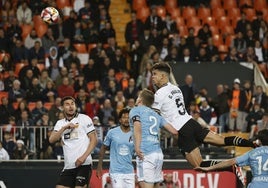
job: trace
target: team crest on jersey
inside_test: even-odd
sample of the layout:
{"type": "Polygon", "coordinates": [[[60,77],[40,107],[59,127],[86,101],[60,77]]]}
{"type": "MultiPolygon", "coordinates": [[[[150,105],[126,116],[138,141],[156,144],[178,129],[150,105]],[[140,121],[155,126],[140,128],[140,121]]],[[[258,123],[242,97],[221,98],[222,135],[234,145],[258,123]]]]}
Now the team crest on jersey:
{"type": "Polygon", "coordinates": [[[94,125],[92,124],[88,124],[87,127],[88,128],[94,125]]]}
{"type": "Polygon", "coordinates": [[[130,136],[129,141],[131,143],[133,143],[133,136],[130,136]]]}

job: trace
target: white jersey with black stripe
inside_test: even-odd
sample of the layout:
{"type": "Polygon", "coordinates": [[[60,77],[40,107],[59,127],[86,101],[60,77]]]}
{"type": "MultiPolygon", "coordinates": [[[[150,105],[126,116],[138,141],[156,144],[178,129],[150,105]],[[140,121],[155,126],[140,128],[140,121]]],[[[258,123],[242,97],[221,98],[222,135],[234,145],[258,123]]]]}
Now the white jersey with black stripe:
{"type": "Polygon", "coordinates": [[[154,103],[152,107],[156,109],[160,110],[161,115],[165,118],[165,120],[173,126],[176,130],[180,130],[186,122],[190,120],[193,116],[189,115],[185,107],[183,96],[183,95],[180,89],[176,86],[168,82],[168,83],[164,85],[156,91],[155,95],[155,99],[154,103]]]}
{"type": "MultiPolygon", "coordinates": [[[[58,120],[54,128],[55,131],[59,131],[63,126],[65,126],[70,123],[77,124],[77,127],[73,129],[67,129],[63,132],[61,136],[63,144],[64,158],[64,169],[71,169],[76,167],[75,162],[78,158],[82,156],[87,149],[89,144],[90,144],[90,140],[88,137],[88,133],[89,133],[96,130],[95,129],[92,121],[90,117],[86,115],[78,113],[74,118],[69,121],[68,120],[64,118],[65,119],[58,120]]],[[[92,158],[90,154],[83,165],[87,165],[92,164],[92,158]]]]}

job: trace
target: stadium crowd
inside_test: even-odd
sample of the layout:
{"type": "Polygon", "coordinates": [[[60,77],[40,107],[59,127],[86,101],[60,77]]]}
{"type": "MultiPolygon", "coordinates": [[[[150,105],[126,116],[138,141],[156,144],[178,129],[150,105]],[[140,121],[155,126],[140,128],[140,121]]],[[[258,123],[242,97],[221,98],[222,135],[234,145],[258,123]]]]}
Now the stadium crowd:
{"type": "MultiPolygon", "coordinates": [[[[234,27],[235,36],[229,44],[228,51],[223,56],[215,43],[210,24],[204,23],[198,31],[195,27],[187,27],[188,36],[184,36],[170,13],[163,18],[158,15],[157,6],[165,6],[165,1],[146,1],[151,10],[150,14],[144,21],[137,18],[137,11],[131,11],[131,21],[126,25],[125,34],[126,46],[117,46],[116,33],[109,14],[110,0],[85,1],[83,6],[78,10],[72,9],[67,17],[61,13],[61,18],[58,23],[49,25],[45,33],[34,27],[42,9],[48,6],[58,7],[55,0],[31,0],[27,1],[19,0],[0,0],[0,6],[1,15],[0,22],[0,49],[1,53],[0,62],[1,75],[0,82],[1,103],[0,108],[0,122],[3,138],[1,146],[7,151],[11,159],[26,159],[30,156],[43,159],[56,159],[58,155],[62,155],[62,149],[60,143],[50,145],[48,138],[56,121],[64,117],[61,108],[61,99],[65,96],[74,96],[78,105],[78,112],[86,114],[92,118],[98,134],[98,139],[101,144],[106,133],[110,128],[117,125],[119,111],[125,107],[133,108],[140,89],[147,88],[153,90],[153,86],[151,82],[151,67],[154,63],[163,61],[180,63],[203,62],[217,63],[223,61],[230,63],[246,62],[251,63],[260,67],[266,79],[268,79],[267,65],[268,55],[268,49],[266,45],[268,37],[267,24],[261,11],[257,11],[256,16],[252,21],[248,20],[241,6],[241,18],[234,27]],[[86,63],[82,65],[77,44],[84,44],[89,55],[86,63]],[[31,31],[25,34],[25,26],[31,26],[31,31]]],[[[245,80],[235,79],[231,88],[225,83],[220,83],[216,86],[217,96],[209,96],[208,91],[195,85],[193,75],[186,75],[184,84],[180,86],[185,98],[185,103],[191,115],[205,127],[216,128],[222,132],[235,131],[250,132],[250,138],[254,138],[257,128],[266,128],[268,121],[268,99],[264,88],[254,85],[252,80],[245,80]]],[[[210,7],[210,1],[203,0],[190,5],[194,7],[210,7]]],[[[168,139],[173,140],[169,134],[162,132],[162,140],[168,139]]],[[[182,5],[179,0],[181,8],[189,4],[182,5]]],[[[222,39],[227,41],[227,35],[222,39]]],[[[133,2],[129,1],[131,7],[133,2]]]]}

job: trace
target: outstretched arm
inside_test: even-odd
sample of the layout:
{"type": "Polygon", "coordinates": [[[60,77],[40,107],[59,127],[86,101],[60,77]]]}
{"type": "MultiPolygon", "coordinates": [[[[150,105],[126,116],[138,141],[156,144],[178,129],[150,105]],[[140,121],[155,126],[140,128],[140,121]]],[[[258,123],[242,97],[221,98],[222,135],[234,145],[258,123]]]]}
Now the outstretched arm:
{"type": "Polygon", "coordinates": [[[236,164],[236,160],[235,158],[231,158],[233,159],[226,160],[219,163],[215,165],[208,167],[198,167],[194,168],[195,170],[204,171],[206,172],[215,170],[220,169],[221,169],[232,166],[232,165],[236,164]]]}

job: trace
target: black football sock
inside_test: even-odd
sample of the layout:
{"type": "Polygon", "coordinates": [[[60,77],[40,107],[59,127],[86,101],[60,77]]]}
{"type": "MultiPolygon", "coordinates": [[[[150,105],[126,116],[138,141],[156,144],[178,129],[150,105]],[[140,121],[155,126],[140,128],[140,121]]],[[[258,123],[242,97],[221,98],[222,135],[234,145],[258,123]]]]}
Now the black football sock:
{"type": "Polygon", "coordinates": [[[253,147],[253,148],[255,147],[254,143],[246,139],[236,136],[227,136],[229,137],[225,137],[224,141],[226,146],[233,146],[248,147],[253,147]]]}
{"type": "MultiPolygon", "coordinates": [[[[200,165],[200,167],[207,167],[215,165],[221,162],[222,161],[213,160],[209,160],[207,161],[202,161],[200,165]]],[[[229,167],[228,167],[216,170],[214,171],[225,171],[234,172],[233,166],[229,167]]]]}

